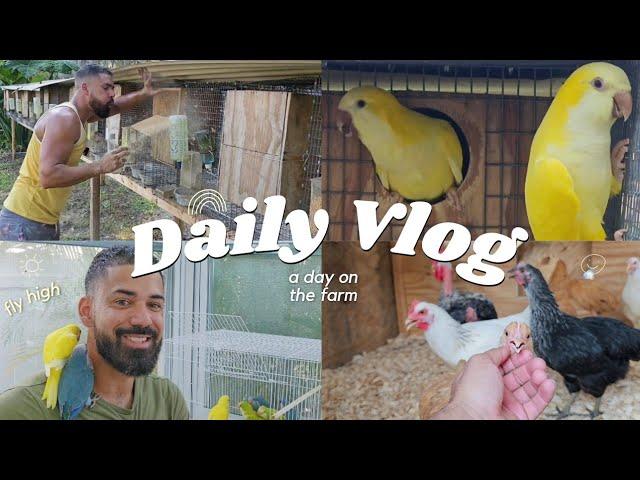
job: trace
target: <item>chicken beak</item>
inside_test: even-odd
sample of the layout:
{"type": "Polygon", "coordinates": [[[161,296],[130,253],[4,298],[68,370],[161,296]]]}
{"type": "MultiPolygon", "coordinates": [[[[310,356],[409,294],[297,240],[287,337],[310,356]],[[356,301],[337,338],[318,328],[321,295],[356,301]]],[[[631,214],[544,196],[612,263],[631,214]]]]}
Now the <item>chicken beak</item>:
{"type": "Polygon", "coordinates": [[[406,330],[408,330],[416,326],[417,321],[410,318],[406,318],[404,325],[405,325],[406,330]]]}
{"type": "Polygon", "coordinates": [[[631,114],[633,101],[630,92],[622,91],[615,94],[613,98],[614,103],[613,110],[613,115],[616,119],[622,117],[625,122],[631,114]]]}
{"type": "Polygon", "coordinates": [[[349,113],[339,108],[339,109],[336,115],[336,125],[339,131],[346,137],[351,137],[353,134],[351,117],[349,113]]]}
{"type": "Polygon", "coordinates": [[[515,277],[515,274],[517,267],[513,267],[513,268],[507,271],[508,278],[510,278],[510,279],[515,277]]]}

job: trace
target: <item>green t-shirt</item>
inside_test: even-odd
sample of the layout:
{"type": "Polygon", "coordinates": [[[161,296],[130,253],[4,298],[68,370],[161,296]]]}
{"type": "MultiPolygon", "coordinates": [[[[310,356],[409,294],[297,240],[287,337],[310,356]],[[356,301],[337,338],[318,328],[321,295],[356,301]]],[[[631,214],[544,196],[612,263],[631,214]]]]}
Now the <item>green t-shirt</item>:
{"type": "MultiPolygon", "coordinates": [[[[92,408],[85,408],[76,419],[97,420],[189,420],[189,415],[187,405],[179,389],[168,379],[152,375],[135,377],[134,396],[132,409],[125,409],[111,404],[101,399],[97,400],[92,408]]],[[[53,420],[60,419],[59,408],[48,409],[41,398],[46,384],[46,376],[42,373],[25,382],[0,394],[0,420],[53,420]]]]}

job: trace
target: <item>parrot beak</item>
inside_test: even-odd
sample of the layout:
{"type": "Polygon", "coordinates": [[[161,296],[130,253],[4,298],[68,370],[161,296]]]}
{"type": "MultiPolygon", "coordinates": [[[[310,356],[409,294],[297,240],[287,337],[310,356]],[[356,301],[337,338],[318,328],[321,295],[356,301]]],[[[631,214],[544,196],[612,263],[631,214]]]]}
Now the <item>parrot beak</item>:
{"type": "Polygon", "coordinates": [[[351,137],[353,134],[351,117],[349,113],[343,110],[339,109],[337,113],[337,119],[336,124],[339,131],[346,137],[351,137]]]}
{"type": "Polygon", "coordinates": [[[631,114],[632,110],[632,98],[630,92],[623,91],[615,94],[613,98],[614,103],[612,115],[616,118],[622,117],[625,122],[631,114]]]}

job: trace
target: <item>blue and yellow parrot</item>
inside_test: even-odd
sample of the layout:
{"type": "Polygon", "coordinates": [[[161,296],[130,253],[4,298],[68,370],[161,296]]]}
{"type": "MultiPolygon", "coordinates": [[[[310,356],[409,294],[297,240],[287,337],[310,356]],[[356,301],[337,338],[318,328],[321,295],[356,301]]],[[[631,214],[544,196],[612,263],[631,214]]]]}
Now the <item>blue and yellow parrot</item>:
{"type": "Polygon", "coordinates": [[[92,406],[94,399],[92,395],[94,384],[94,374],[92,364],[87,351],[86,345],[80,344],[75,347],[71,356],[67,362],[62,372],[58,390],[58,400],[61,419],[71,420],[76,418],[81,412],[85,406],[92,406]]]}
{"type": "Polygon", "coordinates": [[[623,166],[622,159],[627,149],[628,140],[624,140],[617,145],[612,156],[610,129],[618,118],[627,119],[632,111],[631,85],[625,72],[619,67],[603,62],[585,64],[573,72],[561,87],[545,115],[533,139],[525,184],[525,199],[528,217],[534,237],[538,241],[604,240],[606,236],[602,223],[609,197],[620,192],[623,166]]]}

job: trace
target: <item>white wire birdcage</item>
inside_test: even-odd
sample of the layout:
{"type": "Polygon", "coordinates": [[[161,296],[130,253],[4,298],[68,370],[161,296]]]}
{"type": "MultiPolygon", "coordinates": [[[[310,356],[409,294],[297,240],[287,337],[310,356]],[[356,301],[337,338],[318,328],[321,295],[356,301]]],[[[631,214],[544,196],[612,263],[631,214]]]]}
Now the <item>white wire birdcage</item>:
{"type": "Polygon", "coordinates": [[[230,397],[230,412],[235,417],[241,417],[239,403],[250,398],[262,397],[272,409],[285,411],[284,419],[320,419],[321,415],[319,388],[320,378],[321,340],[259,333],[249,331],[242,317],[230,315],[169,312],[169,321],[175,334],[165,340],[163,367],[166,376],[179,386],[190,406],[192,419],[206,418],[209,410],[223,394],[230,397]]]}

